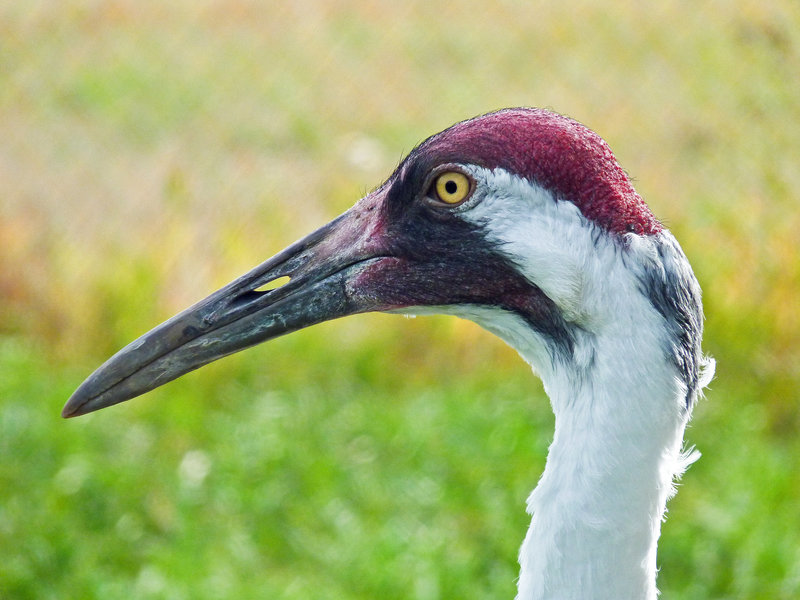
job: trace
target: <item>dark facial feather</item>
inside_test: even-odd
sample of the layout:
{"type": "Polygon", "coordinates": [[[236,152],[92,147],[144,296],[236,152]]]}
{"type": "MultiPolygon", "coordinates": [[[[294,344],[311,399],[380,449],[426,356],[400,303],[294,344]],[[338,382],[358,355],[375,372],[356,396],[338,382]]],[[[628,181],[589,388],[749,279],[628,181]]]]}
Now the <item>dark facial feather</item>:
{"type": "Polygon", "coordinates": [[[462,219],[447,206],[438,207],[426,198],[429,171],[440,163],[429,155],[413,154],[371,199],[378,212],[373,218],[381,223],[380,237],[386,254],[397,258],[384,260],[369,267],[354,285],[354,289],[368,289],[386,302],[387,308],[398,308],[415,306],[459,306],[470,305],[495,307],[515,313],[552,342],[559,353],[571,355],[573,341],[570,325],[565,322],[557,306],[542,290],[524,277],[498,244],[492,243],[481,227],[462,219]]]}

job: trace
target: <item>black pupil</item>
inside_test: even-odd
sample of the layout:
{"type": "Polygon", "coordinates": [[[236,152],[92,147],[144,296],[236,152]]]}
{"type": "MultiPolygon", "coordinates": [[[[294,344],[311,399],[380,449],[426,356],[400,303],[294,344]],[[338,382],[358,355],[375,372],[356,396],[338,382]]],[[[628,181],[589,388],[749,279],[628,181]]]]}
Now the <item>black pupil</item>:
{"type": "Polygon", "coordinates": [[[445,184],[445,191],[449,194],[455,194],[458,188],[458,184],[454,181],[452,180],[448,180],[445,184]]]}

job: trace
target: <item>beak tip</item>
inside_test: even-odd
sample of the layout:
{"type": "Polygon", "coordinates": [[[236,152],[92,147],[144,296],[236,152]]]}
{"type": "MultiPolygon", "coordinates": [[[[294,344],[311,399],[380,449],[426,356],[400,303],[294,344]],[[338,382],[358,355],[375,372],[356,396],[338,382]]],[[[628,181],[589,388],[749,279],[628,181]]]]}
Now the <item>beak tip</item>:
{"type": "Polygon", "coordinates": [[[109,400],[109,393],[98,393],[98,389],[102,390],[103,388],[97,385],[95,374],[94,374],[79,386],[66,402],[61,412],[61,417],[67,419],[84,415],[114,403],[116,403],[109,400]]]}
{"type": "Polygon", "coordinates": [[[92,411],[85,409],[87,402],[83,398],[79,398],[73,395],[64,406],[61,412],[61,417],[65,419],[77,417],[92,411]]]}

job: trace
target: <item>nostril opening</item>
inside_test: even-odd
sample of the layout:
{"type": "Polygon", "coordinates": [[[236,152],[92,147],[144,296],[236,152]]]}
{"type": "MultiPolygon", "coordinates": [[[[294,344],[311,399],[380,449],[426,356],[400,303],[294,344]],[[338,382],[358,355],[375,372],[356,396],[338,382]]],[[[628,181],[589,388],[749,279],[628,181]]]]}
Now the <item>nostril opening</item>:
{"type": "Polygon", "coordinates": [[[237,306],[247,304],[258,299],[266,293],[273,291],[287,284],[292,279],[288,276],[283,276],[271,280],[254,289],[239,295],[234,299],[232,305],[237,306]]]}
{"type": "Polygon", "coordinates": [[[271,291],[279,288],[287,284],[292,279],[288,276],[283,276],[271,280],[260,286],[254,289],[251,293],[261,293],[271,291]]]}

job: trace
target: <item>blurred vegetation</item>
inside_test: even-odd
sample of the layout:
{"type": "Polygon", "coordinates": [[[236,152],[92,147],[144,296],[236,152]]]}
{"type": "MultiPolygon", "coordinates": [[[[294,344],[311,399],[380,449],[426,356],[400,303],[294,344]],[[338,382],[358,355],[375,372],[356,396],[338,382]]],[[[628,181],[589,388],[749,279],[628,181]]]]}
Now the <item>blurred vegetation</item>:
{"type": "Polygon", "coordinates": [[[661,537],[659,585],[667,599],[800,597],[800,441],[799,207],[800,171],[800,6],[793,0],[693,3],[487,2],[297,2],[272,5],[232,0],[160,2],[72,0],[57,2],[0,3],[0,544],[0,598],[513,598],[517,551],[527,525],[523,502],[542,469],[553,421],[540,385],[510,349],[468,322],[369,315],[319,326],[209,366],[135,402],[70,422],[59,420],[59,408],[85,375],[125,343],[345,209],[384,177],[418,141],[456,121],[503,106],[533,105],[553,108],[585,123],[607,138],[644,197],[680,239],[704,288],[707,317],[706,349],[718,360],[717,376],[686,437],[705,455],[686,475],[661,537]]]}

